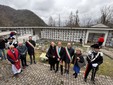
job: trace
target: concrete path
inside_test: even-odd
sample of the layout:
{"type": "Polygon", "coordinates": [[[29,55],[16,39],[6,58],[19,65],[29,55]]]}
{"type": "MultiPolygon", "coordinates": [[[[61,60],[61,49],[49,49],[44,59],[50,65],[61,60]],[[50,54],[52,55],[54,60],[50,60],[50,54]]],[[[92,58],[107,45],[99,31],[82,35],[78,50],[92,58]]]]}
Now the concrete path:
{"type": "MultiPolygon", "coordinates": [[[[90,83],[90,78],[89,76],[88,81],[86,84],[83,80],[83,72],[84,74],[83,70],[79,75],[77,79],[76,80],[73,76],[73,71],[71,70],[69,75],[66,74],[62,75],[64,76],[60,75],[60,72],[56,73],[53,71],[49,71],[49,65],[47,64],[42,63],[38,63],[36,64],[30,65],[24,70],[23,71],[20,75],[19,78],[15,78],[13,77],[12,79],[11,74],[11,68],[7,68],[5,69],[3,68],[1,69],[5,71],[3,72],[8,74],[4,75],[8,77],[3,77],[6,79],[1,79],[0,81],[0,85],[92,85],[91,81],[90,83]]],[[[109,77],[107,77],[100,75],[101,76],[97,75],[96,78],[96,84],[94,85],[113,85],[113,80],[109,77]]]]}

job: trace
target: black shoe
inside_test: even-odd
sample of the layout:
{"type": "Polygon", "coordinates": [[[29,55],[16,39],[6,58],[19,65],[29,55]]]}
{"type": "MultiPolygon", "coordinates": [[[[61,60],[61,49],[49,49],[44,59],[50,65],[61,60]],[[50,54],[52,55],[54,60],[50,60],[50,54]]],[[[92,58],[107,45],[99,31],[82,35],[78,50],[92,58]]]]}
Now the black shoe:
{"type": "Polygon", "coordinates": [[[93,80],[91,80],[92,84],[95,84],[95,81],[93,80]]]}
{"type": "Polygon", "coordinates": [[[35,64],[36,64],[35,60],[34,63],[35,64]]]}
{"type": "Polygon", "coordinates": [[[25,65],[27,67],[30,65],[25,65]]]}
{"type": "Polygon", "coordinates": [[[76,73],[73,73],[73,77],[75,74],[76,73]]]}
{"type": "Polygon", "coordinates": [[[77,78],[77,76],[74,77],[77,78]]]}
{"type": "Polygon", "coordinates": [[[21,68],[25,69],[27,67],[24,66],[21,68]]]}
{"type": "Polygon", "coordinates": [[[13,77],[18,78],[19,76],[19,74],[17,73],[13,75],[13,77]]]}
{"type": "Polygon", "coordinates": [[[87,79],[84,78],[84,82],[87,82],[87,79]]]}
{"type": "Polygon", "coordinates": [[[23,72],[23,70],[21,70],[20,73],[17,74],[19,74],[23,72]]]}
{"type": "Polygon", "coordinates": [[[63,75],[63,72],[61,72],[61,75],[63,75]]]}
{"type": "Polygon", "coordinates": [[[57,70],[54,72],[57,73],[57,70]]]}
{"type": "Polygon", "coordinates": [[[50,68],[50,71],[52,71],[52,68],[50,68]]]}
{"type": "Polygon", "coordinates": [[[77,78],[77,74],[75,74],[75,78],[77,78]]]}

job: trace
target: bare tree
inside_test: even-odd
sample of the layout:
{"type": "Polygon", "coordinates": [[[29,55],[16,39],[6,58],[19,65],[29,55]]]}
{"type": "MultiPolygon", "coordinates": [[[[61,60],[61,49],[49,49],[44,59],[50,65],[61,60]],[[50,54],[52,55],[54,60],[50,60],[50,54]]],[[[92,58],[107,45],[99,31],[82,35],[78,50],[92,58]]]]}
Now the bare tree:
{"type": "Polygon", "coordinates": [[[72,28],[73,26],[73,13],[71,12],[69,16],[69,20],[67,21],[66,22],[66,26],[68,26],[72,28]]]}
{"type": "Polygon", "coordinates": [[[98,20],[94,21],[93,21],[91,17],[85,17],[83,21],[84,22],[82,22],[84,27],[90,27],[94,24],[93,23],[97,21],[98,20]]]}
{"type": "Polygon", "coordinates": [[[58,25],[60,28],[61,24],[61,22],[60,13],[59,15],[58,25]]]}
{"type": "Polygon", "coordinates": [[[48,24],[49,26],[53,26],[53,19],[51,15],[49,18],[48,24]]]}
{"type": "Polygon", "coordinates": [[[101,11],[101,15],[100,22],[106,25],[108,25],[110,22],[112,18],[113,20],[113,10],[111,6],[106,6],[102,8],[101,11]]]}
{"type": "Polygon", "coordinates": [[[75,15],[74,16],[73,12],[71,12],[69,18],[68,23],[66,20],[66,26],[68,26],[72,28],[73,27],[79,27],[79,19],[78,10],[77,10],[75,15]]]}
{"type": "Polygon", "coordinates": [[[76,11],[76,15],[73,15],[73,26],[75,27],[79,27],[79,21],[78,10],[76,11]]]}
{"type": "Polygon", "coordinates": [[[56,22],[54,18],[53,23],[54,28],[56,26],[56,22]]]}

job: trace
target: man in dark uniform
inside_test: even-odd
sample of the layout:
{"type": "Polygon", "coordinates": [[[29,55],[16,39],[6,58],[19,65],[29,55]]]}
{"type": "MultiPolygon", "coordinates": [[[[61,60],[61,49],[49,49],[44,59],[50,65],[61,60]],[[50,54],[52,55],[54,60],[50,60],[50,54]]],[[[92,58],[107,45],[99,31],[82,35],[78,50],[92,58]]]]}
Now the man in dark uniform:
{"type": "Polygon", "coordinates": [[[59,40],[58,45],[57,47],[56,45],[56,67],[55,74],[59,69],[59,64],[60,62],[61,75],[63,75],[63,64],[64,52],[64,47],[63,49],[62,44],[59,40]]]}
{"type": "Polygon", "coordinates": [[[34,62],[34,64],[36,64],[35,57],[35,48],[36,44],[34,40],[32,40],[32,36],[29,36],[29,41],[26,42],[27,50],[28,48],[28,53],[30,57],[30,64],[32,64],[32,59],[34,62]],[[32,57],[33,55],[33,59],[32,57]]]}
{"type": "Polygon", "coordinates": [[[70,64],[72,60],[72,56],[74,55],[74,49],[71,47],[71,43],[69,43],[68,43],[66,48],[65,46],[65,52],[64,50],[65,54],[65,73],[69,74],[70,64]]]}
{"type": "Polygon", "coordinates": [[[10,36],[8,39],[7,47],[9,48],[10,45],[14,45],[15,49],[18,45],[18,42],[17,41],[13,41],[15,40],[14,36],[10,36]]]}
{"type": "Polygon", "coordinates": [[[46,54],[46,58],[47,56],[49,61],[50,67],[50,71],[55,70],[55,66],[56,58],[55,60],[56,52],[56,47],[54,42],[51,42],[50,46],[47,53],[46,54]]]}
{"type": "Polygon", "coordinates": [[[15,36],[16,34],[16,32],[11,32],[9,37],[8,40],[7,47],[8,49],[10,45],[12,45],[16,48],[18,46],[18,42],[16,41],[15,40],[14,34],[15,36]]]}
{"type": "Polygon", "coordinates": [[[86,82],[87,81],[87,77],[90,71],[92,70],[91,80],[94,85],[95,83],[95,76],[100,64],[104,63],[103,62],[103,54],[104,53],[100,52],[99,48],[100,49],[98,44],[95,44],[91,46],[95,49],[93,51],[89,53],[87,59],[88,63],[87,66],[84,77],[84,81],[86,82]]]}

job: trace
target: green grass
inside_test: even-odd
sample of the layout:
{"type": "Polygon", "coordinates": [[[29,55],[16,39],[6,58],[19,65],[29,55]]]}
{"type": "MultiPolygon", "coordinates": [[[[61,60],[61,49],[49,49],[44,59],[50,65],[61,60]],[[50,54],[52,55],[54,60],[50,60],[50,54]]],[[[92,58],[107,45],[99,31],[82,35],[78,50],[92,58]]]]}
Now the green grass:
{"type": "Polygon", "coordinates": [[[106,56],[104,56],[104,60],[103,64],[101,64],[99,71],[98,69],[98,74],[109,76],[113,77],[113,60],[106,56]]]}

